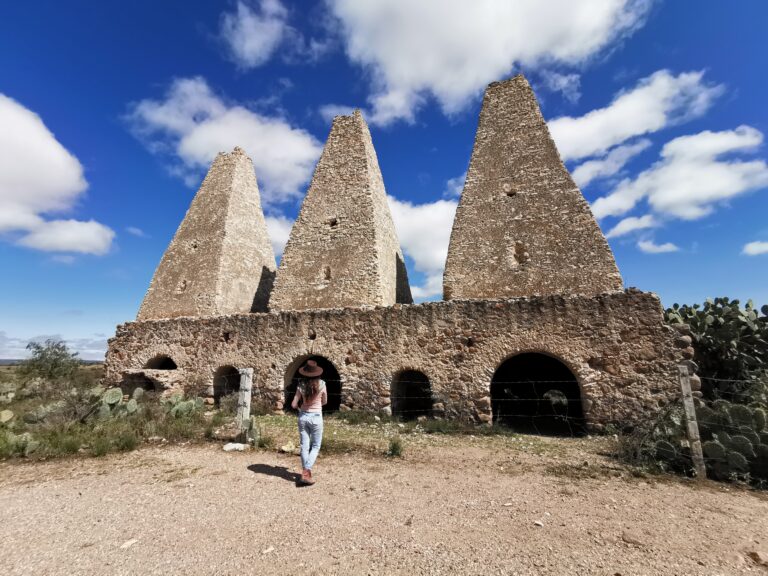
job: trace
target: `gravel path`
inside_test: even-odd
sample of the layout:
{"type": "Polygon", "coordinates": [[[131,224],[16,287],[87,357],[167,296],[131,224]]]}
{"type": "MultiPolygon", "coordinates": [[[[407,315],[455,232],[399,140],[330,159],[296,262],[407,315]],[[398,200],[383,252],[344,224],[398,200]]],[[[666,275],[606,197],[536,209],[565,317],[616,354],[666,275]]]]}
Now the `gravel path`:
{"type": "Polygon", "coordinates": [[[762,494],[710,483],[699,485],[678,479],[639,479],[589,449],[588,441],[549,440],[558,449],[533,452],[494,449],[492,440],[461,438],[451,447],[426,447],[402,460],[352,455],[321,456],[317,470],[319,481],[314,487],[297,488],[292,481],[298,458],[270,452],[225,453],[216,445],[176,448],[150,448],[105,458],[0,465],[0,571],[4,574],[454,574],[707,575],[762,574],[768,572],[749,556],[768,551],[768,499],[762,494]]]}

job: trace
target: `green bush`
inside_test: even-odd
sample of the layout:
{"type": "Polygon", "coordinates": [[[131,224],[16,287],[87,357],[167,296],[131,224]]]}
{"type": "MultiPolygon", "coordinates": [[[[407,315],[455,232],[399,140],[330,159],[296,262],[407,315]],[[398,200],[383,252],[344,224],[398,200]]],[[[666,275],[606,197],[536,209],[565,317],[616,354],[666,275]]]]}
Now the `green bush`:
{"type": "Polygon", "coordinates": [[[404,447],[403,442],[399,436],[396,436],[390,439],[388,449],[386,453],[387,457],[403,457],[404,447]]]}

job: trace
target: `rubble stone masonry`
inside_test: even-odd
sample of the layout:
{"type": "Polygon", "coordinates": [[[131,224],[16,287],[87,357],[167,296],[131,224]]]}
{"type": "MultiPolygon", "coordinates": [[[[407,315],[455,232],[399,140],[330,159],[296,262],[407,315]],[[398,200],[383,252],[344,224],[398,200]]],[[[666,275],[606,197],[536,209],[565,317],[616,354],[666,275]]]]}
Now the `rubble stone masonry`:
{"type": "Polygon", "coordinates": [[[677,395],[676,365],[692,354],[687,340],[660,321],[662,310],[657,296],[633,290],[594,296],[554,296],[501,300],[453,301],[361,309],[344,309],[240,315],[209,318],[184,318],[130,323],[119,326],[116,337],[110,341],[105,381],[116,386],[127,376],[145,373],[168,390],[212,383],[215,370],[223,366],[254,367],[253,394],[278,409],[282,408],[283,392],[298,365],[310,355],[320,355],[333,362],[342,379],[342,408],[389,411],[392,379],[403,370],[421,370],[430,380],[435,415],[484,422],[491,421],[490,382],[495,371],[505,359],[523,352],[538,352],[558,358],[572,371],[580,387],[582,404],[588,427],[598,429],[608,423],[627,424],[658,408],[677,395]],[[179,369],[170,371],[144,370],[146,363],[160,355],[172,357],[179,369]]]}

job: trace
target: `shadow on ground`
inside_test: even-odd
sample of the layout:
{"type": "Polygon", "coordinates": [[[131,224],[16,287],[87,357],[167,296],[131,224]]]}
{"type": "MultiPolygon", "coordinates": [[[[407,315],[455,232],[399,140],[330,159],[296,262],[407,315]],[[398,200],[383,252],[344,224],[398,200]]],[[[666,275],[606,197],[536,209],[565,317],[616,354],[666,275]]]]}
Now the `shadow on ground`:
{"type": "Polygon", "coordinates": [[[300,477],[299,474],[292,472],[287,468],[283,466],[279,466],[257,463],[259,464],[253,464],[247,467],[253,473],[281,478],[299,485],[298,481],[300,477]]]}

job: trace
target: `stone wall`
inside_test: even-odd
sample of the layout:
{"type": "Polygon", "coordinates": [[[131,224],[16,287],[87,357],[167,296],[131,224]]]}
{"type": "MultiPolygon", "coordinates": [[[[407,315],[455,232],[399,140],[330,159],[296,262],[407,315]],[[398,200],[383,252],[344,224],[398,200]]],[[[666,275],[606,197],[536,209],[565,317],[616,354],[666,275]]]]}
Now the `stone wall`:
{"type": "Polygon", "coordinates": [[[490,84],[485,93],[469,169],[453,225],[444,277],[444,299],[500,298],[555,294],[578,294],[593,295],[623,288],[623,283],[609,246],[598,226],[586,201],[561,161],[531,87],[522,75],[512,79],[490,84]]]}
{"type": "MultiPolygon", "coordinates": [[[[119,385],[126,374],[135,376],[149,360],[159,355],[171,356],[179,370],[166,372],[170,386],[211,385],[216,368],[227,365],[254,368],[253,395],[281,409],[284,389],[297,365],[309,355],[322,355],[333,363],[342,377],[342,409],[389,410],[391,380],[403,370],[418,370],[429,376],[436,415],[485,422],[491,421],[490,381],[503,360],[522,352],[539,352],[559,358],[577,378],[588,426],[595,430],[610,422],[625,424],[656,410],[678,394],[675,365],[692,354],[687,341],[663,323],[661,305],[656,295],[632,290],[593,296],[555,296],[500,300],[463,300],[363,309],[341,309],[147,321],[119,325],[106,357],[106,383],[119,385]]],[[[151,372],[155,380],[164,378],[157,370],[151,372]]]]}

